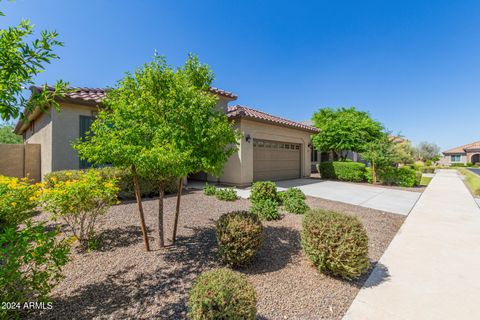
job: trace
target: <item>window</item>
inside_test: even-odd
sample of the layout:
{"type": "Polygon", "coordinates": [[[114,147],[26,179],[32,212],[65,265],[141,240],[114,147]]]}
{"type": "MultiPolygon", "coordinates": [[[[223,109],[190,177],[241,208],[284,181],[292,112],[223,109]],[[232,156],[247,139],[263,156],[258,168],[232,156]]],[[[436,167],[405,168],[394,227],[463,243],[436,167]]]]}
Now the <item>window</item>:
{"type": "Polygon", "coordinates": [[[317,162],[318,160],[318,151],[316,150],[312,147],[311,150],[311,162],[317,162]]]}
{"type": "Polygon", "coordinates": [[[460,162],[461,160],[461,155],[451,155],[451,162],[460,162]]]}
{"type": "MultiPolygon", "coordinates": [[[[80,129],[79,136],[82,141],[90,131],[91,124],[93,120],[93,117],[80,115],[80,129]]],[[[80,159],[80,163],[79,165],[80,169],[83,169],[91,167],[91,164],[86,160],[84,160],[80,159]]]]}

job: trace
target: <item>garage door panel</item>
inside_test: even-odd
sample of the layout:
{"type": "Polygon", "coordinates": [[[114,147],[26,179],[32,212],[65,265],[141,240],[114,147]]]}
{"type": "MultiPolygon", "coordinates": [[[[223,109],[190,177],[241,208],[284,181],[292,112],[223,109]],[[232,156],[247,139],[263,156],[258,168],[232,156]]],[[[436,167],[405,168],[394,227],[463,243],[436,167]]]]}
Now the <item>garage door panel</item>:
{"type": "Polygon", "coordinates": [[[254,151],[253,155],[254,161],[254,180],[280,180],[298,178],[300,177],[301,165],[300,166],[301,153],[300,155],[301,145],[277,141],[259,140],[254,139],[254,151]]]}

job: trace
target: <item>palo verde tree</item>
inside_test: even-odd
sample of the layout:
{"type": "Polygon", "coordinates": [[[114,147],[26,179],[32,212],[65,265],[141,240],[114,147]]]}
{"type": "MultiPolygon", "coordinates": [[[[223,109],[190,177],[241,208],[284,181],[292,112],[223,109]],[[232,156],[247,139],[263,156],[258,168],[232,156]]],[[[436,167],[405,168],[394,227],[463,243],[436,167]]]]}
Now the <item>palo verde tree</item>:
{"type": "MultiPolygon", "coordinates": [[[[33,25],[27,20],[23,20],[16,26],[0,29],[0,118],[7,121],[19,117],[23,118],[35,107],[41,106],[43,107],[51,105],[58,107],[58,103],[54,100],[56,96],[63,96],[67,89],[68,84],[60,80],[54,86],[55,90],[42,90],[33,92],[32,96],[27,100],[22,93],[30,86],[34,84],[34,77],[45,70],[45,64],[49,64],[53,60],[58,59],[58,57],[53,51],[55,47],[63,46],[62,42],[58,41],[58,33],[54,31],[42,31],[39,38],[28,40],[34,33],[33,25]]],[[[1,11],[0,16],[5,15],[1,11]]],[[[43,89],[47,89],[46,84],[43,89]]]]}
{"type": "MultiPolygon", "coordinates": [[[[128,74],[112,89],[107,92],[104,107],[92,125],[91,133],[85,141],[75,146],[79,151],[80,156],[93,163],[111,163],[115,166],[130,167],[134,174],[156,179],[159,184],[159,198],[158,227],[160,246],[164,246],[163,223],[163,203],[165,184],[173,178],[178,178],[180,186],[175,217],[174,236],[178,219],[182,179],[190,173],[200,171],[216,173],[220,172],[226,160],[236,149],[237,134],[232,128],[225,114],[216,108],[217,98],[208,91],[214,76],[208,66],[200,64],[196,57],[190,56],[185,65],[177,69],[168,66],[164,57],[155,56],[153,61],[139,68],[132,74],[128,74]]],[[[134,184],[143,225],[143,213],[138,184],[134,184]]]]}
{"type": "Polygon", "coordinates": [[[312,119],[315,127],[319,128],[319,132],[312,137],[312,142],[316,150],[325,151],[333,151],[342,161],[346,160],[346,151],[363,152],[367,144],[381,137],[383,128],[382,124],[372,119],[368,113],[356,110],[354,107],[349,108],[341,108],[337,109],[325,108],[321,109],[313,115],[312,119]]]}
{"type": "Polygon", "coordinates": [[[379,168],[384,168],[393,165],[401,160],[396,144],[389,134],[385,133],[381,133],[383,134],[378,138],[365,144],[364,150],[361,154],[362,158],[370,162],[372,178],[372,183],[376,184],[377,180],[377,172],[379,168]]]}

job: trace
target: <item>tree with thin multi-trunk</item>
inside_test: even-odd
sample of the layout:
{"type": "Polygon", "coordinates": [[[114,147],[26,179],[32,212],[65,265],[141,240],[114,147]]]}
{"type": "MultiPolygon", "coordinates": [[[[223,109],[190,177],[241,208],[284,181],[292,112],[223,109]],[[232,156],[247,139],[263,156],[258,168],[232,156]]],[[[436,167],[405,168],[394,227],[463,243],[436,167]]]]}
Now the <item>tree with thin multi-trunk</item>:
{"type": "Polygon", "coordinates": [[[191,55],[183,67],[175,69],[167,65],[164,57],[155,56],[153,61],[140,67],[132,74],[128,74],[113,88],[108,91],[101,110],[92,125],[91,134],[74,147],[79,150],[80,156],[93,163],[110,163],[115,166],[131,168],[135,183],[135,192],[148,251],[148,239],[144,225],[143,211],[138,184],[138,176],[158,181],[159,187],[158,224],[159,247],[165,246],[163,221],[164,209],[163,203],[166,184],[174,178],[178,178],[179,186],[172,238],[174,243],[177,228],[183,179],[190,173],[204,171],[218,174],[226,161],[237,149],[236,145],[239,135],[232,127],[225,114],[217,108],[217,99],[209,90],[213,75],[208,66],[200,64],[196,57],[191,55]]]}

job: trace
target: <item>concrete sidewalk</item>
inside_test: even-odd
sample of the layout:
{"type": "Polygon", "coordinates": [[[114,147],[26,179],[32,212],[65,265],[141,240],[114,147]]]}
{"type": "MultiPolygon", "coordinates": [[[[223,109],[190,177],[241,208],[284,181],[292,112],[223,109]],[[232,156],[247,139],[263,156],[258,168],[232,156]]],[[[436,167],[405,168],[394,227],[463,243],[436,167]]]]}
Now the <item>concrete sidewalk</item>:
{"type": "Polygon", "coordinates": [[[480,319],[480,209],[455,170],[441,170],[432,180],[355,299],[345,316],[345,320],[372,319],[480,319]]]}

